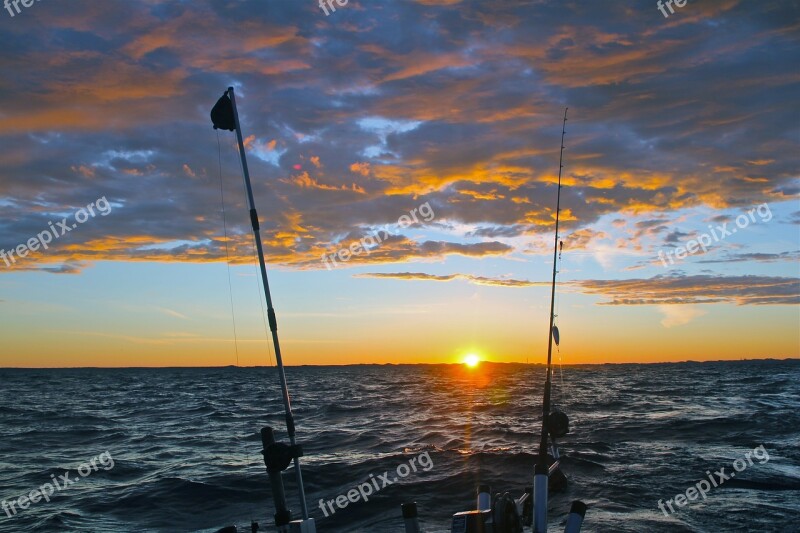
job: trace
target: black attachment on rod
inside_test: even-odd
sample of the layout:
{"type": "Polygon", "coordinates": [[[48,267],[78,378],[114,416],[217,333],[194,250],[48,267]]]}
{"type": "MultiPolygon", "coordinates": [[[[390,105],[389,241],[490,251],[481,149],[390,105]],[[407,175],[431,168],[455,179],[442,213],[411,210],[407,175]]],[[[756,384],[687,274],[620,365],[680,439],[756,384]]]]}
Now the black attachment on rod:
{"type": "MultiPolygon", "coordinates": [[[[246,157],[243,139],[233,87],[229,87],[213,108],[211,114],[212,121],[215,129],[223,129],[236,132],[243,173],[252,228],[259,261],[261,275],[267,307],[268,319],[272,336],[285,413],[285,417],[288,435],[292,447],[296,447],[295,434],[295,426],[279,341],[276,316],[273,305],[269,286],[258,217],[255,205],[246,157]]],[[[303,519],[307,521],[309,517],[300,464],[298,455],[293,455],[294,467],[299,493],[303,519]]]]}

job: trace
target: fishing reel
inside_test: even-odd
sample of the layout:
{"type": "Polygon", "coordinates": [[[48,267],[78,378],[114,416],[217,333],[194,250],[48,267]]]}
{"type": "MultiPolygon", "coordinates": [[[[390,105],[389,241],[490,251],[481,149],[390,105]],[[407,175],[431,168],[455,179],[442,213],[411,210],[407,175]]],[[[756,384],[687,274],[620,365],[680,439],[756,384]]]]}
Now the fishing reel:
{"type": "MultiPolygon", "coordinates": [[[[479,485],[478,490],[478,509],[454,514],[450,533],[522,533],[523,528],[533,525],[533,487],[526,487],[525,492],[521,497],[516,499],[508,493],[497,493],[492,500],[489,485],[479,485]]],[[[547,456],[547,483],[549,491],[558,492],[565,490],[568,480],[560,468],[560,457],[556,441],[569,433],[569,418],[561,409],[553,408],[547,416],[546,427],[551,440],[550,452],[547,456]]]]}
{"type": "Polygon", "coordinates": [[[568,482],[567,478],[560,468],[560,456],[556,440],[565,436],[569,433],[569,420],[567,415],[559,408],[552,409],[547,418],[547,430],[551,440],[550,453],[547,454],[547,465],[549,470],[548,477],[548,487],[550,491],[556,492],[560,492],[566,489],[568,482]]]}
{"type": "Polygon", "coordinates": [[[279,532],[294,533],[317,533],[313,518],[302,520],[292,520],[292,511],[288,508],[281,473],[289,467],[293,460],[303,456],[303,451],[301,445],[289,445],[275,440],[273,429],[265,426],[261,431],[264,461],[270,482],[276,510],[275,517],[275,524],[279,532]]]}
{"type": "Polygon", "coordinates": [[[298,458],[303,456],[302,446],[298,445],[293,446],[280,442],[276,442],[271,428],[262,428],[262,444],[265,446],[262,452],[267,470],[269,473],[285,471],[290,465],[294,458],[298,458]]]}
{"type": "Polygon", "coordinates": [[[503,493],[497,493],[492,500],[489,485],[479,485],[477,492],[477,503],[478,509],[454,514],[451,526],[451,533],[522,533],[525,525],[532,524],[532,487],[527,487],[525,492],[520,498],[516,499],[507,492],[503,493]]]}
{"type": "MultiPolygon", "coordinates": [[[[534,495],[534,487],[528,486],[522,496],[516,499],[508,493],[496,493],[494,498],[491,497],[489,485],[479,485],[477,492],[477,509],[453,514],[450,533],[522,533],[527,528],[533,525],[535,508],[534,495]]],[[[586,505],[579,501],[574,501],[566,521],[565,533],[580,533],[586,509],[586,505]]],[[[421,533],[416,502],[402,504],[402,512],[405,524],[405,533],[421,533]]],[[[547,510],[546,495],[540,507],[547,510]]]]}
{"type": "MultiPolygon", "coordinates": [[[[452,516],[451,533],[521,533],[536,523],[535,531],[546,531],[546,521],[548,492],[561,492],[567,487],[568,481],[566,476],[560,468],[561,461],[556,440],[565,437],[569,432],[569,418],[561,409],[552,408],[544,421],[544,426],[549,439],[549,453],[545,453],[546,458],[540,455],[534,473],[534,487],[528,486],[521,497],[515,498],[507,492],[497,493],[492,499],[489,485],[479,485],[477,492],[477,509],[457,513],[452,516]]],[[[581,528],[586,510],[586,505],[579,501],[574,501],[567,519],[565,533],[578,533],[581,528]]],[[[420,533],[416,503],[405,503],[402,507],[406,533],[420,533]]]]}
{"type": "Polygon", "coordinates": [[[553,439],[557,438],[561,438],[565,436],[569,433],[569,420],[567,415],[561,410],[557,408],[555,408],[548,414],[547,425],[548,432],[553,439]]]}

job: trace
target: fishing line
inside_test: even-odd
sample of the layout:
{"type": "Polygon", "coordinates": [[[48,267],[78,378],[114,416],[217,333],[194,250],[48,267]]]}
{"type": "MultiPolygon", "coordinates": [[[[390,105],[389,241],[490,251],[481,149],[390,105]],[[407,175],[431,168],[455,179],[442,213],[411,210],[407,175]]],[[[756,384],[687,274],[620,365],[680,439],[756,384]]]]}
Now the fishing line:
{"type": "MultiPolygon", "coordinates": [[[[560,343],[556,345],[559,359],[559,370],[561,386],[559,392],[559,399],[563,401],[562,395],[564,390],[563,368],[561,352],[560,351],[560,343]]],[[[562,254],[563,250],[563,241],[560,241],[559,246],[559,253],[558,258],[559,262],[558,264],[559,266],[557,274],[557,278],[560,278],[562,254]]],[[[560,302],[561,298],[558,292],[556,295],[556,319],[560,314],[560,302]]]]}
{"type": "MultiPolygon", "coordinates": [[[[258,300],[259,300],[264,331],[264,340],[268,350],[270,366],[275,366],[274,358],[272,351],[272,347],[269,341],[269,332],[266,319],[266,311],[264,301],[264,299],[259,296],[258,300]]],[[[265,293],[258,271],[259,270],[257,254],[255,245],[252,245],[253,266],[256,273],[255,275],[257,287],[257,294],[260,295],[265,293]]],[[[245,199],[247,196],[247,190],[244,181],[242,184],[242,188],[245,199]]],[[[240,171],[244,174],[244,169],[242,163],[241,158],[237,158],[240,166],[240,171]]]]}
{"type": "MultiPolygon", "coordinates": [[[[263,299],[259,296],[259,301],[264,331],[264,340],[266,344],[269,356],[269,361],[270,366],[275,366],[273,361],[272,348],[268,338],[268,327],[267,329],[265,306],[263,299]]],[[[258,274],[258,263],[255,245],[251,248],[253,259],[253,266],[255,273],[257,291],[256,294],[259,295],[264,294],[260,277],[258,274]]],[[[255,452],[245,444],[248,464],[252,464],[257,461],[255,452]]],[[[243,193],[246,199],[247,193],[245,183],[242,183],[242,187],[243,193]]],[[[244,174],[241,158],[236,158],[239,162],[240,170],[244,174]]],[[[251,523],[254,520],[251,514],[251,523]]]]}
{"type": "Polygon", "coordinates": [[[236,366],[239,367],[239,360],[238,339],[236,327],[235,310],[232,288],[231,273],[230,259],[228,242],[229,238],[228,236],[226,215],[222,174],[221,151],[221,144],[218,130],[215,130],[217,135],[218,147],[218,161],[219,171],[220,189],[221,207],[223,218],[223,223],[225,242],[226,261],[230,303],[232,319],[232,325],[234,337],[234,343],[236,358],[236,366]]]}
{"type": "MultiPolygon", "coordinates": [[[[223,223],[225,238],[225,243],[226,259],[231,310],[235,345],[237,366],[239,368],[239,362],[238,339],[236,328],[235,309],[232,290],[231,269],[230,257],[228,243],[229,238],[227,230],[227,225],[222,174],[221,151],[221,144],[218,130],[215,130],[217,135],[218,147],[218,155],[221,203],[223,218],[223,223]]],[[[248,464],[253,464],[256,456],[252,450],[245,443],[244,448],[248,464]]],[[[254,518],[251,514],[251,524],[254,518]]]]}

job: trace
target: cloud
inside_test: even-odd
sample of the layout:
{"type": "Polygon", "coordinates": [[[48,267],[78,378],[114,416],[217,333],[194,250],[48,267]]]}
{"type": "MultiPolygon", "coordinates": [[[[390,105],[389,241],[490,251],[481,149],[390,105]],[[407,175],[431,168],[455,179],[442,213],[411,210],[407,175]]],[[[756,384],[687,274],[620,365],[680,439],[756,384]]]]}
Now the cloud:
{"type": "Polygon", "coordinates": [[[796,99],[794,10],[785,1],[765,0],[757,8],[732,0],[699,6],[655,25],[656,8],[618,4],[434,0],[347,6],[326,19],[313,2],[234,2],[224,8],[210,0],[174,3],[74,1],[55,3],[4,27],[6,84],[1,83],[0,144],[0,248],[10,249],[46,228],[49,221],[105,195],[119,207],[112,216],[89,223],[27,266],[58,270],[65,261],[132,261],[203,262],[224,260],[219,184],[225,193],[233,262],[249,260],[248,220],[233,135],[219,131],[221,155],[207,113],[227,85],[235,85],[268,257],[285,265],[308,269],[343,239],[391,223],[425,198],[452,227],[469,227],[472,234],[413,238],[410,232],[357,261],[369,263],[514,254],[553,229],[561,111],[567,103],[575,111],[568,127],[562,223],[571,245],[593,251],[605,265],[618,247],[601,243],[611,233],[604,220],[619,228],[634,217],[632,239],[665,233],[662,225],[676,210],[754,205],[767,201],[792,200],[797,188],[796,120],[789,112],[796,99]]]}
{"type": "Polygon", "coordinates": [[[367,273],[357,274],[352,277],[359,278],[370,278],[427,281],[449,282],[455,280],[463,280],[475,285],[506,287],[549,286],[549,282],[536,282],[506,278],[492,278],[459,273],[447,275],[437,275],[421,273],[402,272],[400,273],[367,273]]]}
{"type": "Polygon", "coordinates": [[[666,328],[670,328],[687,324],[697,317],[707,314],[707,311],[692,305],[659,305],[658,310],[665,315],[660,323],[666,328]]]}
{"type": "Polygon", "coordinates": [[[189,318],[183,314],[171,309],[160,307],[155,308],[160,312],[168,316],[175,318],[179,318],[185,320],[189,318]]]}
{"type": "Polygon", "coordinates": [[[683,232],[679,230],[675,230],[665,235],[664,242],[668,244],[676,244],[685,241],[694,234],[691,233],[683,232]]]}
{"type": "Polygon", "coordinates": [[[48,266],[32,266],[26,263],[17,263],[10,267],[7,271],[20,271],[43,272],[53,274],[80,274],[88,265],[88,263],[83,261],[76,261],[67,261],[60,265],[48,266]]]}
{"type": "MultiPolygon", "coordinates": [[[[666,327],[682,325],[705,313],[698,308],[698,304],[729,303],[740,305],[794,305],[800,303],[800,279],[752,276],[720,276],[701,275],[697,276],[658,276],[646,279],[610,280],[580,280],[560,282],[563,290],[591,295],[599,295],[609,299],[600,305],[656,305],[665,316],[663,323],[666,327]]],[[[550,282],[544,281],[537,282],[507,278],[488,278],[460,273],[445,275],[438,275],[410,272],[394,273],[368,273],[358,274],[353,277],[447,282],[455,280],[463,280],[474,284],[510,287],[549,286],[550,282]]]]}
{"type": "Polygon", "coordinates": [[[350,167],[350,171],[359,174],[364,177],[369,176],[370,172],[370,162],[355,162],[350,167]]]}
{"type": "Polygon", "coordinates": [[[712,264],[717,263],[763,262],[768,263],[787,261],[788,262],[795,262],[800,261],[800,250],[777,253],[742,253],[728,254],[722,257],[714,259],[707,259],[698,261],[698,263],[712,264]]]}
{"type": "Polygon", "coordinates": [[[293,176],[285,181],[301,188],[306,188],[317,189],[325,191],[348,191],[363,194],[366,191],[355,183],[351,183],[350,186],[344,185],[328,185],[320,183],[309,175],[308,172],[303,172],[293,176]]]}
{"type": "Polygon", "coordinates": [[[509,245],[495,241],[465,244],[442,241],[425,241],[419,242],[400,235],[392,235],[386,236],[385,232],[376,234],[382,238],[380,243],[374,247],[370,246],[369,235],[376,235],[372,232],[352,233],[336,244],[326,248],[315,249],[309,256],[302,265],[308,267],[321,267],[320,259],[324,254],[327,258],[326,268],[345,266],[357,266],[361,264],[402,263],[417,260],[439,260],[449,255],[457,255],[474,258],[504,255],[509,253],[513,249],[509,245]],[[362,252],[352,256],[344,263],[336,262],[335,253],[342,249],[349,249],[352,243],[360,242],[364,238],[370,253],[362,252]]]}
{"type": "Polygon", "coordinates": [[[795,278],[746,275],[736,276],[692,275],[694,276],[678,275],[674,276],[657,276],[645,279],[609,280],[586,280],[574,282],[574,286],[584,293],[602,296],[610,300],[600,304],[604,305],[677,305],[713,303],[732,303],[738,305],[794,305],[800,303],[800,279],[795,278]]]}

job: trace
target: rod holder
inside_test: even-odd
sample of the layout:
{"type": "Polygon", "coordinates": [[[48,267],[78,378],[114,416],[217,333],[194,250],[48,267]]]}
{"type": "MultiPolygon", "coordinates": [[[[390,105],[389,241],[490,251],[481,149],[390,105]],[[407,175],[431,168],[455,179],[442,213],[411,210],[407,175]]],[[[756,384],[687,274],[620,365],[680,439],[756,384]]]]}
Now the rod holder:
{"type": "Polygon", "coordinates": [[[481,511],[492,510],[491,489],[490,485],[486,484],[480,484],[477,489],[477,509],[481,511]]]}
{"type": "Polygon", "coordinates": [[[570,512],[568,516],[565,528],[565,533],[579,533],[581,529],[587,508],[587,506],[581,501],[577,500],[572,503],[570,512]]]}
{"type": "Polygon", "coordinates": [[[417,505],[416,502],[411,502],[407,503],[403,503],[401,506],[405,527],[405,533],[420,533],[421,531],[418,519],[417,505]]]}
{"type": "Polygon", "coordinates": [[[276,511],[274,517],[276,527],[280,530],[286,526],[291,522],[292,516],[291,510],[288,508],[282,476],[282,472],[285,468],[277,462],[271,452],[278,444],[275,439],[272,427],[264,427],[261,431],[264,459],[271,487],[275,507],[276,511]]]}
{"type": "Polygon", "coordinates": [[[534,508],[533,533],[547,533],[547,517],[548,495],[548,469],[546,465],[537,462],[535,470],[533,490],[534,498],[534,508]]]}

